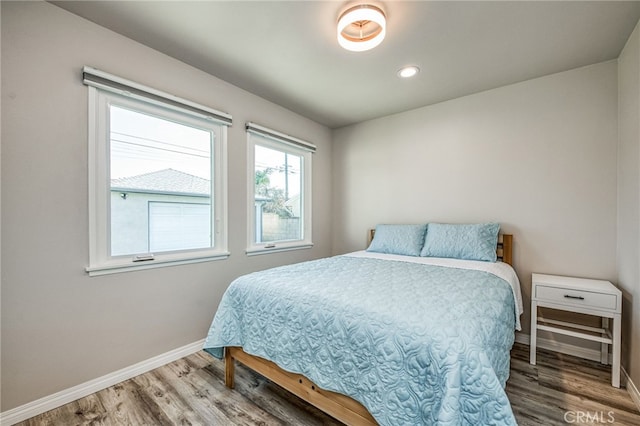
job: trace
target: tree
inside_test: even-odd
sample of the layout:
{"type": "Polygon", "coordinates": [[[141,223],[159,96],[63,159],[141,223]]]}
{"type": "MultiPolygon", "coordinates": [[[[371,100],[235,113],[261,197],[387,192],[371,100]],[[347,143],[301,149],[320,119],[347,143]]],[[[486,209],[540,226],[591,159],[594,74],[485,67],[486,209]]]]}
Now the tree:
{"type": "Polygon", "coordinates": [[[293,216],[289,208],[286,204],[285,194],[283,189],[271,186],[269,175],[275,171],[275,169],[269,167],[262,170],[255,170],[255,195],[265,198],[262,207],[264,212],[278,214],[279,217],[284,218],[289,218],[293,216]]]}

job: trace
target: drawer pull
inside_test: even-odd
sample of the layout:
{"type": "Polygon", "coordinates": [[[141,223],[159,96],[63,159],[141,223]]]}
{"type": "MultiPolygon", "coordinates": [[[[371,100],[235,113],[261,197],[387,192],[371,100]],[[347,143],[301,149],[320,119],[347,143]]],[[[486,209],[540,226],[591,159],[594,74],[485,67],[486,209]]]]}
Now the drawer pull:
{"type": "Polygon", "coordinates": [[[584,297],[582,296],[574,296],[566,294],[565,293],[564,297],[567,298],[571,299],[584,300],[584,297]]]}

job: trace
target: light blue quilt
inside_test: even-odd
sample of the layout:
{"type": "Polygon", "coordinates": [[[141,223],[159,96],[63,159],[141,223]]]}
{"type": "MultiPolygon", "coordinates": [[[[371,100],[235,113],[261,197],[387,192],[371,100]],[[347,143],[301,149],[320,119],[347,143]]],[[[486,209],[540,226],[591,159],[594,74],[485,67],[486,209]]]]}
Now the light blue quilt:
{"type": "Polygon", "coordinates": [[[487,272],[362,257],[337,256],[329,258],[280,267],[243,276],[234,281],[225,293],[209,331],[204,348],[221,359],[224,346],[240,346],[248,353],[273,361],[285,370],[302,374],[323,388],[350,396],[363,404],[381,425],[489,425],[516,424],[504,387],[508,376],[516,319],[514,295],[508,282],[487,272]]]}

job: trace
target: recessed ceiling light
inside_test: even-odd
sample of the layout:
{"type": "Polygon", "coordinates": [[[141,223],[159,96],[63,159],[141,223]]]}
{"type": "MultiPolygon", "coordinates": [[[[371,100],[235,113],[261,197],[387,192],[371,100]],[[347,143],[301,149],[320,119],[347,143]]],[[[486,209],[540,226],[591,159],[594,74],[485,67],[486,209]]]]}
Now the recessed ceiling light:
{"type": "Polygon", "coordinates": [[[402,78],[409,78],[414,76],[421,70],[416,66],[407,66],[402,68],[398,71],[397,75],[402,78]]]}

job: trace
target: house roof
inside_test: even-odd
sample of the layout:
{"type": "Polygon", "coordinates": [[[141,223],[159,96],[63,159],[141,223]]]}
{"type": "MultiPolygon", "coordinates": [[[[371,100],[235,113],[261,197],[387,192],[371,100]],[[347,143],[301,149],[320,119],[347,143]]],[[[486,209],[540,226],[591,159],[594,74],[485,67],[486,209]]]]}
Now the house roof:
{"type": "Polygon", "coordinates": [[[170,168],[134,176],[114,179],[111,180],[111,191],[117,191],[155,193],[181,195],[210,196],[210,180],[202,178],[174,169],[170,168]]]}

